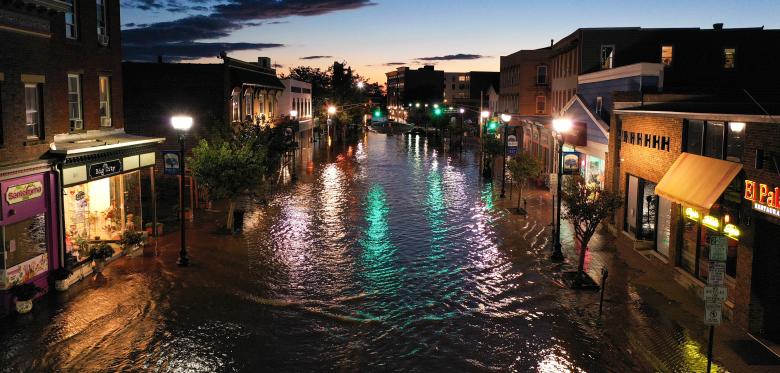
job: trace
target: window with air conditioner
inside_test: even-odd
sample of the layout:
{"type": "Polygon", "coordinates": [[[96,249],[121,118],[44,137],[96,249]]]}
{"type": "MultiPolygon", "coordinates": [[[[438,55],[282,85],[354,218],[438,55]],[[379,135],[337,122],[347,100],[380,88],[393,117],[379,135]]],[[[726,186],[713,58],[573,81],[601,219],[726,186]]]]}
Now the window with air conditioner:
{"type": "Polygon", "coordinates": [[[110,78],[107,76],[99,76],[99,97],[100,127],[112,127],[111,104],[111,99],[110,78]]]}
{"type": "Polygon", "coordinates": [[[25,84],[24,90],[25,98],[25,119],[26,135],[28,139],[39,139],[42,134],[41,95],[41,84],[25,84]]]}
{"type": "Polygon", "coordinates": [[[661,48],[661,63],[668,67],[672,65],[673,57],[673,46],[671,45],[662,45],[661,48]]]}
{"type": "Polygon", "coordinates": [[[68,74],[68,105],[70,130],[73,131],[83,130],[82,102],[81,85],[81,76],[76,74],[68,74]]]}
{"type": "Polygon", "coordinates": [[[734,69],[736,65],[736,49],[734,48],[724,48],[723,51],[723,68],[726,69],[734,69]]]}
{"type": "Polygon", "coordinates": [[[106,0],[96,0],[97,24],[97,34],[98,42],[102,45],[108,45],[108,39],[107,24],[107,17],[106,0]]]}

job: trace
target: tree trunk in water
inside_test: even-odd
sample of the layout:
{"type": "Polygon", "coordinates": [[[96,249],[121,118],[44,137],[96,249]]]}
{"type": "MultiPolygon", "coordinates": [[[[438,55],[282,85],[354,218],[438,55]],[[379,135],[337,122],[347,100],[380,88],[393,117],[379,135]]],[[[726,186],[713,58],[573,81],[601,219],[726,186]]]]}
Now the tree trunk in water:
{"type": "Polygon", "coordinates": [[[584,266],[586,253],[587,249],[587,245],[590,238],[588,237],[582,237],[580,240],[580,253],[578,269],[579,276],[582,277],[584,273],[584,266]]]}
{"type": "Polygon", "coordinates": [[[234,219],[235,201],[231,198],[228,203],[228,214],[226,222],[226,228],[227,230],[232,231],[234,226],[234,219]]]}
{"type": "Polygon", "coordinates": [[[518,202],[517,207],[518,211],[520,210],[521,206],[521,202],[522,196],[523,186],[522,182],[518,184],[518,202]]]}

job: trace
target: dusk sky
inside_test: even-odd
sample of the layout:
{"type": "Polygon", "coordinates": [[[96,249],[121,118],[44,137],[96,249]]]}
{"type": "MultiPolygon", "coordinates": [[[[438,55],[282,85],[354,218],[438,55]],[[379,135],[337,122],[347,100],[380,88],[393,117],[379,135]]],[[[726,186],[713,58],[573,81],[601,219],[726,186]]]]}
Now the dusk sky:
{"type": "Polygon", "coordinates": [[[499,70],[499,57],[521,49],[533,49],[549,45],[551,39],[558,40],[580,27],[632,26],[650,27],[692,27],[711,28],[713,23],[723,22],[726,28],[764,26],[768,28],[780,28],[780,0],[713,0],[601,1],[597,3],[577,0],[541,2],[537,1],[355,0],[299,0],[293,1],[251,0],[122,0],[122,17],[125,59],[152,60],[161,53],[170,62],[178,58],[198,62],[213,62],[221,49],[233,57],[254,62],[258,56],[270,56],[280,72],[287,72],[288,67],[303,65],[326,67],[335,60],[345,61],[359,73],[381,84],[385,83],[384,73],[403,63],[411,67],[432,64],[444,71],[499,70]]]}

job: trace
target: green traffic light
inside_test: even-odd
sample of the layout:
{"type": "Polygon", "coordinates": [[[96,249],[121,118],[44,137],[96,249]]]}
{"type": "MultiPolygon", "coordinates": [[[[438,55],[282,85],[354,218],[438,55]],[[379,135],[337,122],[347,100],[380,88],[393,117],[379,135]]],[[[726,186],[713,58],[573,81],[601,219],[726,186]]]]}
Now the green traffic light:
{"type": "Polygon", "coordinates": [[[498,123],[494,121],[490,121],[488,124],[488,130],[493,131],[497,129],[498,125],[498,123]]]}
{"type": "Polygon", "coordinates": [[[381,117],[381,112],[380,110],[376,110],[374,113],[374,116],[377,117],[381,117]]]}
{"type": "Polygon", "coordinates": [[[442,111],[440,108],[436,107],[434,110],[434,115],[438,116],[441,115],[442,111]]]}

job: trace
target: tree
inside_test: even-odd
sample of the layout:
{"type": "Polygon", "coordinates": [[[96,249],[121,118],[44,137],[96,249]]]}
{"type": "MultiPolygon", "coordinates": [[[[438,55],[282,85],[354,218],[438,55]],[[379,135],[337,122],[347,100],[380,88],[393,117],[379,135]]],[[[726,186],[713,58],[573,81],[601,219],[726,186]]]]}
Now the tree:
{"type": "Polygon", "coordinates": [[[622,204],[622,200],[619,195],[611,191],[599,188],[594,184],[587,184],[581,176],[574,176],[564,182],[562,190],[562,201],[566,208],[560,216],[570,221],[574,227],[575,237],[580,245],[580,253],[577,278],[579,282],[583,278],[584,260],[588,244],[600,223],[605,219],[613,214],[622,204]]]}
{"type": "Polygon", "coordinates": [[[519,213],[523,189],[528,180],[529,179],[537,177],[541,171],[541,165],[539,161],[526,152],[520,152],[507,163],[507,167],[511,175],[513,180],[517,182],[519,190],[518,197],[518,203],[517,207],[519,213]]]}
{"type": "Polygon", "coordinates": [[[233,230],[233,214],[237,198],[251,190],[260,186],[264,176],[266,153],[265,149],[251,142],[225,141],[220,141],[210,144],[206,139],[201,139],[197,146],[192,149],[192,157],[188,158],[189,165],[196,180],[208,189],[210,195],[217,199],[228,199],[228,211],[226,226],[228,230],[233,230]]]}

